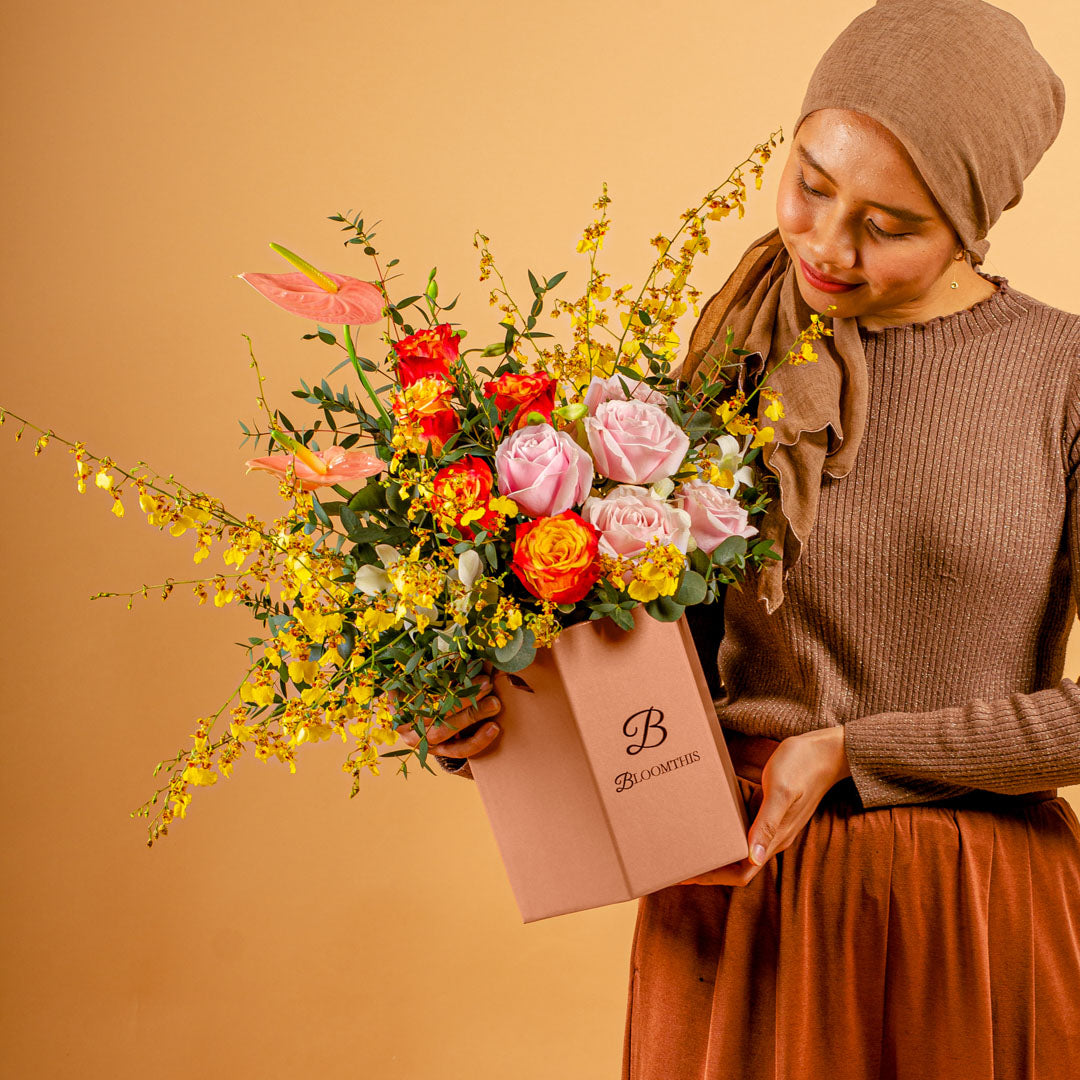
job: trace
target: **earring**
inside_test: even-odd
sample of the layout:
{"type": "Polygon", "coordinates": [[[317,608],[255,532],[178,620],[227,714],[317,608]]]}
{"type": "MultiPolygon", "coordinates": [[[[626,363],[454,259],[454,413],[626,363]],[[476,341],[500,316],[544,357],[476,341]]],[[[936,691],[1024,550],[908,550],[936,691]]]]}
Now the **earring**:
{"type": "MultiPolygon", "coordinates": [[[[954,258],[955,261],[959,261],[965,258],[966,254],[966,249],[960,248],[954,258]]],[[[954,290],[958,288],[958,284],[954,279],[950,284],[950,288],[954,290]]]]}

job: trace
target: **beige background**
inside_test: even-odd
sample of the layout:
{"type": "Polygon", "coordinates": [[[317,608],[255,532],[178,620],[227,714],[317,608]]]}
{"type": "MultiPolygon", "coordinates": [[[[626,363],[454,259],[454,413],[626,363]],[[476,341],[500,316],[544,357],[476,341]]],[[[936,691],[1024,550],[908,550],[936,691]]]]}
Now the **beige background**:
{"type": "MultiPolygon", "coordinates": [[[[610,181],[615,225],[604,254],[617,283],[644,270],[648,241],[778,125],[790,128],[816,57],[865,2],[680,3],[671,15],[654,2],[513,4],[494,0],[390,5],[235,1],[43,3],[8,4],[0,23],[3,135],[2,403],[127,464],[141,457],[241,509],[269,515],[279,506],[268,478],[244,477],[237,421],[256,414],[243,332],[252,334],[272,399],[291,413],[289,390],[330,367],[331,350],[299,339],[308,326],[276,310],[232,274],[287,269],[266,244],[284,242],[327,270],[368,275],[366,259],[342,248],[329,214],[359,209],[383,221],[379,241],[417,284],[433,263],[477,341],[493,326],[469,241],[481,226],[512,281],[567,268],[579,286],[584,261],[573,248],[602,179],[610,181]]],[[[302,752],[297,775],[245,758],[230,781],[198,793],[187,818],[152,852],[129,812],[151,792],[153,764],[185,744],[194,718],[216,708],[236,683],[248,621],[242,610],[199,608],[183,587],[168,601],[88,600],[91,593],[196,576],[190,536],[177,541],[148,528],[133,506],[120,522],[103,492],[75,493],[70,456],[54,444],[37,460],[9,425],[0,431],[3,736],[0,1071],[13,1078],[246,1077],[616,1078],[618,1073],[633,904],[521,926],[473,785],[449,777],[373,778],[350,803],[339,743],[302,752]]],[[[996,227],[987,268],[1047,302],[1078,311],[1073,254],[1080,236],[1075,176],[1080,156],[1080,29],[1072,2],[1008,2],[1073,94],[1060,138],[1028,182],[1025,200],[996,227]]],[[[715,289],[747,242],[771,227],[778,156],[745,221],[720,225],[698,283],[715,289]]],[[[1067,672],[1080,668],[1076,636],[1067,672]]]]}

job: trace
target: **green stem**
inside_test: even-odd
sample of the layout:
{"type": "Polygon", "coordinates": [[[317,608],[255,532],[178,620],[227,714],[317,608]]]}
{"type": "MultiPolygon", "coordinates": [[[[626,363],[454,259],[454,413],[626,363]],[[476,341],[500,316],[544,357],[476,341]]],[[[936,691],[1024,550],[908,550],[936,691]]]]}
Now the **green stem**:
{"type": "Polygon", "coordinates": [[[360,364],[356,354],[349,325],[343,325],[343,329],[346,346],[351,363],[368,395],[377,408],[382,418],[389,427],[391,424],[391,419],[383,404],[373,389],[363,369],[360,364]]]}

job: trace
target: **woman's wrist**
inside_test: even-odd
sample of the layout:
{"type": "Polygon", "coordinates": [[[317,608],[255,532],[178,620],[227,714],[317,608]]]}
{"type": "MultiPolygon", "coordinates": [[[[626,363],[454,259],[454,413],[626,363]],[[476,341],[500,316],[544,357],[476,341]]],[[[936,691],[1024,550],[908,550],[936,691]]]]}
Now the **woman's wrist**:
{"type": "Polygon", "coordinates": [[[821,744],[821,750],[827,762],[825,772],[830,781],[829,787],[852,775],[846,753],[843,724],[822,728],[814,729],[797,737],[813,740],[821,744]]]}
{"type": "Polygon", "coordinates": [[[829,729],[833,736],[837,758],[837,782],[852,776],[850,766],[846,753],[845,738],[845,728],[842,723],[829,729]]]}

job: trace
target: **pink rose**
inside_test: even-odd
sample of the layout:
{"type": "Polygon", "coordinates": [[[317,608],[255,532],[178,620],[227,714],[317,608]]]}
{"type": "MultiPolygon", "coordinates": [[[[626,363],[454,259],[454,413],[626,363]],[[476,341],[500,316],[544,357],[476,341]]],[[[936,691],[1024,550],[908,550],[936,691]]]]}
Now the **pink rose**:
{"type": "Polygon", "coordinates": [[[550,424],[535,424],[520,428],[498,446],[495,455],[499,494],[512,498],[523,514],[531,518],[555,516],[583,502],[589,494],[594,474],[593,463],[588,453],[566,432],[557,432],[550,424]]]}
{"type": "Polygon", "coordinates": [[[598,472],[621,483],[649,484],[670,476],[678,470],[689,448],[689,438],[658,405],[636,400],[613,400],[600,403],[593,414],[584,419],[589,444],[598,472]]]}
{"type": "Polygon", "coordinates": [[[690,540],[690,517],[684,510],[651,495],[644,489],[628,485],[620,485],[603,498],[591,497],[586,500],[581,512],[583,518],[600,530],[599,551],[606,555],[630,557],[641,553],[651,541],[672,544],[685,554],[690,540]]]}
{"type": "Polygon", "coordinates": [[[597,376],[593,377],[586,391],[584,402],[590,415],[594,414],[598,405],[610,400],[628,400],[628,395],[624,385],[629,391],[629,398],[645,401],[663,407],[666,403],[666,398],[662,393],[644,382],[627,376],[616,374],[607,378],[597,376]]]}
{"type": "Polygon", "coordinates": [[[699,479],[680,485],[676,498],[678,503],[689,515],[692,534],[697,545],[704,553],[711,554],[720,544],[734,534],[748,539],[759,531],[748,524],[748,512],[728,491],[699,479]]]}

